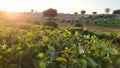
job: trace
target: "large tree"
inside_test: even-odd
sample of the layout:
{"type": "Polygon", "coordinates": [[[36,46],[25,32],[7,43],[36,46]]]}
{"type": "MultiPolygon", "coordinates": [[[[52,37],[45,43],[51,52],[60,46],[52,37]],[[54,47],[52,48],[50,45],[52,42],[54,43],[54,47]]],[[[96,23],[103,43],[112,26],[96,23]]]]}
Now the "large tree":
{"type": "Polygon", "coordinates": [[[78,12],[74,12],[74,15],[78,15],[78,12]]]}
{"type": "Polygon", "coordinates": [[[87,12],[84,10],[82,10],[81,13],[83,15],[87,12]]]}
{"type": "Polygon", "coordinates": [[[50,8],[48,9],[43,11],[42,13],[44,17],[50,17],[48,18],[53,19],[56,15],[57,17],[57,10],[52,8],[50,8]]]}
{"type": "Polygon", "coordinates": [[[106,15],[107,14],[110,12],[110,8],[106,8],[105,11],[106,15]]]}
{"type": "Polygon", "coordinates": [[[94,16],[95,14],[96,16],[97,12],[92,12],[94,16]]]}
{"type": "Polygon", "coordinates": [[[31,13],[34,13],[34,9],[31,9],[31,13]]]}
{"type": "Polygon", "coordinates": [[[115,10],[114,9],[113,14],[120,14],[120,9],[119,10],[115,10]]]}

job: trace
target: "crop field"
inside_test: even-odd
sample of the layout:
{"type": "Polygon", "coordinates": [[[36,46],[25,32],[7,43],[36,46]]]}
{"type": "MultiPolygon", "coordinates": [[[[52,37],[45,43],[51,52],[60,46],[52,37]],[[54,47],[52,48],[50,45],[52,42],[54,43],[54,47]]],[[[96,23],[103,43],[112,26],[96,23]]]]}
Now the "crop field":
{"type": "MultiPolygon", "coordinates": [[[[12,21],[6,20],[1,20],[0,23],[0,68],[120,68],[120,46],[113,43],[112,42],[114,38],[116,38],[113,33],[113,35],[109,36],[107,34],[103,35],[97,33],[97,34],[93,32],[92,34],[88,31],[84,30],[84,26],[92,31],[93,31],[99,26],[100,28],[98,29],[102,31],[99,32],[104,32],[104,28],[107,30],[112,29],[110,32],[114,31],[114,27],[115,29],[119,29],[120,28],[118,22],[117,23],[115,26],[106,25],[106,23],[104,23],[101,25],[100,26],[101,23],[91,23],[83,22],[83,27],[77,27],[73,26],[76,24],[71,25],[70,23],[58,23],[59,28],[56,28],[48,26],[43,26],[44,22],[46,22],[46,20],[42,19],[43,20],[35,19],[28,19],[24,20],[23,19],[19,20],[10,20],[12,21]],[[111,26],[107,28],[106,26],[111,26]]],[[[100,31],[95,31],[98,32],[100,31]]]]}
{"type": "Polygon", "coordinates": [[[107,33],[107,34],[111,33],[115,33],[120,34],[120,20],[118,19],[104,19],[106,20],[102,19],[99,19],[97,20],[83,21],[84,23],[84,28],[85,28],[91,31],[98,33],[107,33]]]}
{"type": "Polygon", "coordinates": [[[60,1],[54,0],[4,0],[0,0],[0,68],[120,68],[120,7],[119,5],[120,1],[110,0],[77,0],[58,0],[60,1]]]}

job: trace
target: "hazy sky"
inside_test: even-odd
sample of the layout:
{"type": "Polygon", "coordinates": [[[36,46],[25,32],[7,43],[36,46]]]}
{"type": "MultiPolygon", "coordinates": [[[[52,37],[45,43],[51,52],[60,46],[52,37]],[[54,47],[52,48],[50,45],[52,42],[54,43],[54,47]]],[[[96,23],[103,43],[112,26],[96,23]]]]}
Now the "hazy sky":
{"type": "Polygon", "coordinates": [[[32,9],[34,9],[38,11],[39,12],[41,12],[46,9],[51,8],[57,9],[59,13],[70,13],[79,12],[79,14],[81,10],[87,10],[85,11],[89,14],[93,12],[94,11],[98,12],[99,13],[104,13],[104,9],[106,8],[110,8],[111,10],[111,14],[113,10],[120,9],[120,0],[0,0],[0,10],[7,11],[15,11],[19,12],[17,11],[21,12],[30,11],[32,9]]]}

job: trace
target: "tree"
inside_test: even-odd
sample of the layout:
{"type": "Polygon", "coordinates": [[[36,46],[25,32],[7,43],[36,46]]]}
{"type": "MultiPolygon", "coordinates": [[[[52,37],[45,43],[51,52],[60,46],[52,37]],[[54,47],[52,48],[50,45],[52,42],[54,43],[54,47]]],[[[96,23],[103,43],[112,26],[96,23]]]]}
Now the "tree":
{"type": "Polygon", "coordinates": [[[115,10],[114,9],[113,14],[120,14],[120,9],[119,10],[115,10]]]}
{"type": "Polygon", "coordinates": [[[105,11],[106,15],[107,14],[110,12],[110,8],[106,8],[105,11]]]}
{"type": "Polygon", "coordinates": [[[57,10],[52,8],[50,8],[48,9],[43,11],[42,13],[44,17],[49,17],[51,19],[55,17],[56,15],[57,17],[57,10]]]}
{"type": "Polygon", "coordinates": [[[78,12],[74,12],[74,15],[78,15],[78,12]]]}
{"type": "Polygon", "coordinates": [[[92,12],[94,16],[95,14],[96,16],[97,12],[92,12]]]}
{"type": "Polygon", "coordinates": [[[35,12],[34,11],[34,9],[31,9],[31,13],[35,12]]]}
{"type": "Polygon", "coordinates": [[[83,15],[87,12],[84,10],[82,10],[81,13],[83,15]]]}

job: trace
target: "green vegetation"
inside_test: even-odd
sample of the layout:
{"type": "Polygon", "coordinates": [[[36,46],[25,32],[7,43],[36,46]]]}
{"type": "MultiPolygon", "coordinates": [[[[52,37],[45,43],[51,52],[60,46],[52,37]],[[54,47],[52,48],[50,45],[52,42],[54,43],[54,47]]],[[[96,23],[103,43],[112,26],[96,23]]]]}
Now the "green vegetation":
{"type": "Polygon", "coordinates": [[[114,9],[113,14],[120,14],[120,10],[115,10],[114,9]]]}
{"type": "Polygon", "coordinates": [[[118,32],[112,32],[113,29],[119,29],[120,24],[120,20],[116,19],[109,19],[101,20],[103,19],[91,20],[76,20],[72,26],[69,22],[65,23],[63,22],[69,20],[57,20],[51,21],[43,19],[35,18],[31,18],[27,19],[21,19],[17,20],[3,19],[0,20],[0,68],[120,68],[120,45],[119,47],[120,42],[120,38],[118,36],[117,38],[118,32]],[[109,33],[105,33],[105,35],[103,32],[105,29],[110,31],[109,33]],[[95,31],[96,28],[100,30],[99,32],[95,31]]]}
{"type": "Polygon", "coordinates": [[[107,14],[110,12],[110,8],[106,8],[105,11],[106,15],[107,14]]]}
{"type": "Polygon", "coordinates": [[[81,13],[83,15],[87,12],[84,10],[82,10],[81,13]]]}
{"type": "Polygon", "coordinates": [[[42,12],[42,13],[44,17],[49,17],[49,19],[53,19],[56,15],[57,17],[57,10],[52,8],[48,9],[42,12]]]}
{"type": "Polygon", "coordinates": [[[2,68],[45,68],[105,68],[103,67],[108,68],[112,67],[119,68],[120,62],[120,52],[119,54],[120,49],[119,46],[116,46],[110,42],[112,41],[108,39],[104,37],[103,38],[105,39],[99,39],[99,37],[95,34],[86,33],[86,32],[82,27],[78,27],[65,29],[41,26],[39,25],[27,24],[29,23],[20,24],[0,23],[0,66],[2,68]]]}
{"type": "Polygon", "coordinates": [[[59,27],[58,26],[58,24],[56,22],[52,21],[48,21],[44,23],[44,26],[51,26],[55,28],[59,27]]]}
{"type": "Polygon", "coordinates": [[[80,21],[84,23],[84,28],[90,31],[95,32],[95,33],[105,33],[105,34],[109,34],[109,33],[116,33],[119,34],[120,30],[119,29],[120,29],[120,20],[119,19],[104,19],[104,20],[103,19],[89,20],[88,21],[84,20],[80,21]],[[90,21],[88,22],[88,21],[90,21]]]}
{"type": "Polygon", "coordinates": [[[75,27],[83,27],[82,23],[77,22],[75,25],[75,27]]]}

